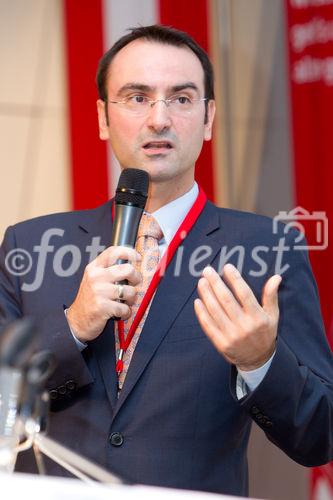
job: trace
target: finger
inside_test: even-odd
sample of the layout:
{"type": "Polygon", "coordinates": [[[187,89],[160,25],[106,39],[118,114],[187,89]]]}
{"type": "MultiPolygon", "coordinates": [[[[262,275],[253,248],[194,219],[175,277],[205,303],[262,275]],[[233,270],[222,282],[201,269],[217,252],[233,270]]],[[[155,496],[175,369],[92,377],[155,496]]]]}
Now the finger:
{"type": "Polygon", "coordinates": [[[131,308],[126,304],[119,302],[111,300],[109,301],[108,312],[109,318],[119,318],[123,320],[127,320],[131,315],[131,308]]]}
{"type": "Polygon", "coordinates": [[[213,319],[209,313],[204,303],[199,299],[195,299],[194,303],[194,307],[195,313],[202,329],[211,341],[220,352],[223,352],[224,346],[224,332],[217,327],[213,319]]]}
{"type": "Polygon", "coordinates": [[[135,286],[141,283],[142,278],[141,273],[136,270],[131,263],[122,264],[114,265],[110,267],[106,270],[106,274],[109,282],[114,283],[125,280],[127,280],[128,284],[135,286]]]}
{"type": "Polygon", "coordinates": [[[112,290],[112,299],[115,300],[120,300],[128,304],[128,305],[132,305],[135,301],[136,295],[136,290],[133,286],[116,284],[111,284],[112,290]],[[121,291],[121,297],[119,296],[121,291]]]}
{"type": "Polygon", "coordinates": [[[254,313],[259,311],[261,307],[256,298],[253,292],[249,286],[246,282],[242,277],[239,271],[231,264],[229,263],[224,266],[223,271],[223,278],[232,291],[239,303],[244,309],[245,312],[254,313]]]}
{"type": "Polygon", "coordinates": [[[117,284],[102,282],[95,285],[94,289],[95,293],[97,293],[103,296],[108,299],[115,301],[121,300],[123,302],[129,304],[127,305],[132,305],[135,301],[136,295],[136,291],[135,287],[127,285],[117,284]]]}
{"type": "Polygon", "coordinates": [[[279,315],[278,296],[278,291],[282,278],[280,275],[274,275],[267,281],[263,289],[262,298],[262,306],[265,311],[271,316],[275,317],[279,315]]]}
{"type": "Polygon", "coordinates": [[[218,326],[226,330],[231,327],[230,322],[224,310],[216,296],[212,288],[210,283],[206,277],[202,277],[198,283],[198,293],[200,298],[202,302],[205,306],[208,312],[218,326]]]}
{"type": "Polygon", "coordinates": [[[137,262],[141,260],[140,254],[134,249],[129,247],[119,246],[111,246],[102,252],[93,262],[98,266],[107,268],[113,265],[120,259],[125,260],[131,262],[137,262]]]}
{"type": "Polygon", "coordinates": [[[219,275],[212,267],[208,266],[203,271],[203,276],[208,280],[213,291],[219,303],[224,310],[230,320],[233,322],[239,321],[243,314],[242,308],[241,307],[231,291],[223,281],[219,275]]]}

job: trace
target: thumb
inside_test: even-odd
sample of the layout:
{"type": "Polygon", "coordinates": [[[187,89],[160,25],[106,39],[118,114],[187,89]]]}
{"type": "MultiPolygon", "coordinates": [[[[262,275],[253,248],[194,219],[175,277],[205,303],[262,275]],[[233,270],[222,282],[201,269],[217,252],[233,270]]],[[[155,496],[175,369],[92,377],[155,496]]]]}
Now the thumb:
{"type": "Polygon", "coordinates": [[[271,316],[278,316],[279,312],[278,301],[278,289],[283,277],[279,275],[275,275],[268,279],[264,286],[262,296],[262,306],[265,311],[271,316]]]}

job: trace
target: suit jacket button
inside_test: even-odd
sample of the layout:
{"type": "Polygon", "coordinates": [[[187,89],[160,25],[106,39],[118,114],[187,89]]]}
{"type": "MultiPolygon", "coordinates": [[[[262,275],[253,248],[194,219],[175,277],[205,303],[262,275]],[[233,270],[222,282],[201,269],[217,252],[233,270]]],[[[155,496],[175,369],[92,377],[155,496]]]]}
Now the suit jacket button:
{"type": "Polygon", "coordinates": [[[112,445],[118,447],[122,445],[124,441],[123,435],[121,433],[117,432],[113,432],[110,436],[110,438],[109,438],[112,445]]]}
{"type": "Polygon", "coordinates": [[[58,393],[61,395],[65,395],[67,391],[66,386],[64,385],[60,385],[58,388],[58,393]]]}
{"type": "Polygon", "coordinates": [[[58,397],[58,392],[55,388],[54,390],[49,391],[49,395],[51,400],[56,400],[58,397]]]}
{"type": "Polygon", "coordinates": [[[76,384],[74,380],[70,380],[66,381],[65,385],[68,391],[72,391],[76,388],[76,384]]]}
{"type": "Polygon", "coordinates": [[[64,396],[65,395],[67,391],[66,386],[62,385],[59,385],[58,389],[58,393],[62,396],[64,396]]]}
{"type": "Polygon", "coordinates": [[[260,411],[256,406],[255,406],[253,406],[252,405],[251,410],[252,415],[256,415],[261,412],[260,411]]]}

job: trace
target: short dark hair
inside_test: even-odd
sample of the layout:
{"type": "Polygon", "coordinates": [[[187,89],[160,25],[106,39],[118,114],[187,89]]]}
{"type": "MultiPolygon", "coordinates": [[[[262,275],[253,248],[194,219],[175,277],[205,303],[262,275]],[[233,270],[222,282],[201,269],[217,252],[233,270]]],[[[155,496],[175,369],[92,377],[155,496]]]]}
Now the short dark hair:
{"type": "MultiPolygon", "coordinates": [[[[100,99],[107,102],[107,78],[110,65],[114,57],[120,50],[133,41],[141,38],[158,43],[180,47],[187,46],[199,59],[204,72],[204,85],[205,97],[209,100],[214,98],[214,74],[212,64],[207,54],[204,50],[191,36],[184,32],[168,26],[158,25],[152,25],[150,26],[142,26],[131,28],[129,33],[121,37],[103,56],[99,62],[96,79],[100,99]]],[[[207,100],[206,102],[206,115],[207,113],[207,100]]]]}

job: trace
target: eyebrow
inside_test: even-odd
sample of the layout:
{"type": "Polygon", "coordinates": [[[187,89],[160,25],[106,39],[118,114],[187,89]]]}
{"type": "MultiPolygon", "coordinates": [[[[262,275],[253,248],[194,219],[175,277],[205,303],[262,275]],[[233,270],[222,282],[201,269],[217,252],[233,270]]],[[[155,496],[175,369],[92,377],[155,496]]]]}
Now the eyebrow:
{"type": "MultiPolygon", "coordinates": [[[[122,86],[117,92],[117,96],[121,95],[127,91],[139,91],[148,93],[156,90],[156,87],[154,87],[136,82],[131,82],[122,86]]],[[[168,88],[171,93],[178,92],[188,89],[192,89],[198,93],[199,93],[199,89],[195,83],[189,81],[181,84],[175,85],[168,88]]]]}

